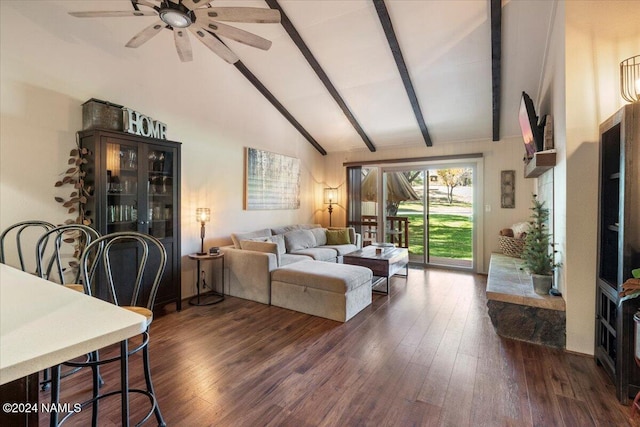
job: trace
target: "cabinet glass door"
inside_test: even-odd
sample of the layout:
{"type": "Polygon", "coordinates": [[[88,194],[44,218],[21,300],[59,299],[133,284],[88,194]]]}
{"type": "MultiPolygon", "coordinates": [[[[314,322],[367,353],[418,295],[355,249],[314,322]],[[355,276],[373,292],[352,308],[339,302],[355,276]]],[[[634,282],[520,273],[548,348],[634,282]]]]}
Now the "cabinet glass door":
{"type": "Polygon", "coordinates": [[[138,148],[134,145],[127,145],[107,142],[106,147],[106,156],[107,210],[106,216],[108,233],[124,231],[137,231],[138,207],[138,148]]]}
{"type": "Polygon", "coordinates": [[[174,156],[173,151],[157,147],[150,146],[147,153],[148,169],[147,186],[148,184],[148,199],[147,204],[148,214],[149,234],[157,238],[173,237],[173,217],[174,213],[173,198],[174,191],[173,174],[173,170],[174,156]]]}

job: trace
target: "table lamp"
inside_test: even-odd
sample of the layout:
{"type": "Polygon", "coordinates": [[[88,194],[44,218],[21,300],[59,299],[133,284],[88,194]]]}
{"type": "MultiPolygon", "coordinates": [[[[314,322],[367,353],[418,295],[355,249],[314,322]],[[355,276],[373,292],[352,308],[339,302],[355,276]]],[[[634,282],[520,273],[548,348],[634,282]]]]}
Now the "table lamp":
{"type": "Polygon", "coordinates": [[[205,225],[205,223],[210,221],[210,208],[196,208],[196,218],[201,224],[201,250],[197,255],[205,255],[206,253],[204,250],[205,225]]]}
{"type": "Polygon", "coordinates": [[[332,203],[337,202],[338,194],[338,189],[336,188],[330,188],[330,187],[324,189],[324,203],[329,205],[328,209],[329,215],[329,226],[333,225],[332,224],[331,215],[332,217],[333,208],[332,203]]]}

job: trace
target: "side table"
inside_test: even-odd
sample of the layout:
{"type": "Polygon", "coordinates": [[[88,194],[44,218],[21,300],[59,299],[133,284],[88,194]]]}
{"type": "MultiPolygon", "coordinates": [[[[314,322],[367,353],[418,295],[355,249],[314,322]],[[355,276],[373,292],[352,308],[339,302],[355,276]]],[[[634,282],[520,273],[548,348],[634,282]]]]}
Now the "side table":
{"type": "Polygon", "coordinates": [[[216,304],[224,300],[224,253],[212,254],[207,254],[201,255],[196,253],[188,254],[189,258],[197,261],[197,274],[196,281],[197,295],[189,300],[189,305],[202,306],[216,304]],[[215,289],[215,282],[212,281],[212,291],[201,294],[201,284],[203,289],[207,286],[204,277],[201,276],[201,261],[209,261],[211,260],[221,260],[222,266],[221,272],[222,293],[217,292],[215,289]]]}

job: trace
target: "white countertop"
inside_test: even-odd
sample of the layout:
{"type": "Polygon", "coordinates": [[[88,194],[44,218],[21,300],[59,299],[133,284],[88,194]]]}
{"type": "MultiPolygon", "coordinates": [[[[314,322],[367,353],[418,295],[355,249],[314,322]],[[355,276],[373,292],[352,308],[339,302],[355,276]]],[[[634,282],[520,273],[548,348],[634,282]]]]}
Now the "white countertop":
{"type": "Polygon", "coordinates": [[[69,289],[0,263],[0,384],[4,384],[63,362],[134,336],[144,331],[146,321],[145,317],[103,301],[69,289]]]}

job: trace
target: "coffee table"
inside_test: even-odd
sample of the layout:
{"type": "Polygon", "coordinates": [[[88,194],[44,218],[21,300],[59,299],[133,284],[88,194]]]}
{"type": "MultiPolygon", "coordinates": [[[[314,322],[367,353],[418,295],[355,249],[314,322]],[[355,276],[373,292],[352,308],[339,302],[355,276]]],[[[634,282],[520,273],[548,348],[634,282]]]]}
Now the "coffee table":
{"type": "Polygon", "coordinates": [[[373,290],[375,292],[389,294],[389,281],[390,277],[397,274],[401,269],[405,268],[404,278],[408,276],[408,249],[404,248],[386,247],[380,247],[372,245],[357,251],[347,254],[343,256],[343,263],[348,264],[366,267],[373,271],[374,279],[372,283],[372,287],[376,286],[382,280],[386,279],[386,292],[373,290]]]}

